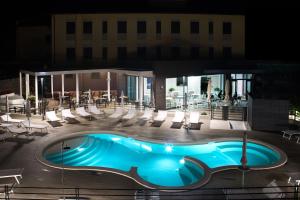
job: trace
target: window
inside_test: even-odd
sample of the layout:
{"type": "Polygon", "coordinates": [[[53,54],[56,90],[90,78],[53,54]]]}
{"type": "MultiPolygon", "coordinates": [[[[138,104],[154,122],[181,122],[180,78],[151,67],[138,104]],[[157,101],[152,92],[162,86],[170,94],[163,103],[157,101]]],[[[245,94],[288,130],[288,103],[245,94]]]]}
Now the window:
{"type": "Polygon", "coordinates": [[[66,48],[66,59],[70,61],[73,60],[75,60],[76,57],[75,52],[75,48],[66,48]]]}
{"type": "Polygon", "coordinates": [[[83,49],[83,58],[86,59],[92,59],[92,48],[90,47],[86,47],[84,48],[83,49]]]}
{"type": "Polygon", "coordinates": [[[209,25],[209,33],[211,36],[214,32],[214,27],[213,22],[209,22],[208,27],[209,25]]]}
{"type": "Polygon", "coordinates": [[[138,34],[142,34],[146,33],[146,21],[138,21],[137,24],[137,32],[138,34]]]}
{"type": "Polygon", "coordinates": [[[171,57],[174,59],[178,59],[180,56],[180,47],[172,47],[171,50],[171,57]]]}
{"type": "Polygon", "coordinates": [[[162,58],[162,50],[161,46],[157,46],[155,49],[156,53],[156,57],[158,60],[162,58]]]}
{"type": "Polygon", "coordinates": [[[200,29],[199,28],[199,22],[193,21],[190,23],[190,32],[193,34],[198,34],[200,29]]]}
{"type": "Polygon", "coordinates": [[[125,47],[118,47],[117,52],[118,59],[122,60],[126,59],[127,55],[127,48],[125,47]]]}
{"type": "Polygon", "coordinates": [[[171,33],[175,34],[173,33],[177,34],[175,33],[180,33],[180,22],[178,21],[172,21],[171,24],[171,33]]]}
{"type": "Polygon", "coordinates": [[[192,47],[191,46],[190,55],[192,59],[196,59],[199,58],[200,52],[200,48],[198,47],[192,47]]]}
{"type": "Polygon", "coordinates": [[[66,34],[75,34],[75,30],[76,28],[75,22],[66,22],[66,34]]]}
{"type": "Polygon", "coordinates": [[[88,22],[83,22],[83,33],[86,34],[91,34],[92,32],[92,22],[90,21],[86,21],[88,22]]]}
{"type": "Polygon", "coordinates": [[[223,34],[231,34],[232,32],[232,26],[231,22],[223,22],[223,34]]]}
{"type": "Polygon", "coordinates": [[[161,34],[161,21],[156,21],[156,32],[157,34],[161,34]]]}
{"type": "Polygon", "coordinates": [[[93,72],[95,73],[91,73],[91,79],[100,79],[100,73],[98,72],[93,72]]]}
{"type": "Polygon", "coordinates": [[[147,54],[146,49],[146,47],[137,47],[137,57],[140,59],[145,59],[146,57],[146,52],[147,54]]]}
{"type": "Polygon", "coordinates": [[[208,57],[211,59],[215,58],[214,57],[214,48],[213,47],[209,47],[208,57]]]}
{"type": "Polygon", "coordinates": [[[223,47],[223,57],[226,58],[231,58],[232,56],[232,48],[230,47],[223,47]]]}
{"type": "Polygon", "coordinates": [[[102,32],[103,34],[107,34],[107,21],[103,21],[102,24],[102,32]]]}
{"type": "Polygon", "coordinates": [[[119,34],[123,34],[127,33],[127,22],[125,21],[118,21],[117,24],[117,30],[119,34]]]}
{"type": "Polygon", "coordinates": [[[102,58],[103,60],[107,60],[107,47],[103,47],[102,50],[102,58]]]}

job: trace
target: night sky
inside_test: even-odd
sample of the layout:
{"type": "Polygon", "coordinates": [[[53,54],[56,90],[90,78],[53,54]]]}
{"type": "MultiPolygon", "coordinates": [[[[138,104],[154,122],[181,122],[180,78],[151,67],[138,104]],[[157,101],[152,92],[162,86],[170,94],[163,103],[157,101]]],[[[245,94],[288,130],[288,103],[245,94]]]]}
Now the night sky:
{"type": "Polygon", "coordinates": [[[161,9],[167,5],[169,11],[181,9],[184,7],[191,7],[196,11],[218,12],[222,11],[226,13],[244,13],[246,16],[246,59],[272,60],[295,61],[299,62],[300,34],[299,27],[300,11],[300,6],[297,5],[297,1],[289,0],[282,1],[254,0],[250,1],[234,0],[188,0],[184,5],[181,3],[173,3],[175,0],[141,0],[137,1],[129,0],[60,0],[38,0],[40,1],[28,0],[24,1],[10,0],[8,4],[1,5],[3,11],[10,11],[7,13],[1,13],[1,23],[5,28],[1,30],[0,48],[1,52],[0,58],[1,62],[14,60],[15,50],[15,28],[16,20],[31,17],[42,20],[44,15],[46,19],[47,14],[53,11],[60,12],[66,10],[90,10],[94,11],[100,8],[109,12],[111,7],[124,11],[136,11],[150,8],[153,10],[161,9]],[[159,6],[152,7],[150,1],[162,2],[163,1],[168,2],[159,6]]]}

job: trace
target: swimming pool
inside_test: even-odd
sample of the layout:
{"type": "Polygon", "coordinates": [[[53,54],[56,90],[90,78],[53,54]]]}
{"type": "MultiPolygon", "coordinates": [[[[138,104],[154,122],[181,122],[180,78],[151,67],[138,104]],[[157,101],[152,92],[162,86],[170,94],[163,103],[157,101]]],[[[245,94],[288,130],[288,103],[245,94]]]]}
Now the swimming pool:
{"type": "MultiPolygon", "coordinates": [[[[222,170],[236,168],[241,165],[240,163],[242,152],[242,141],[239,139],[235,139],[205,143],[201,144],[193,143],[163,143],[155,141],[147,141],[131,137],[121,134],[105,132],[97,133],[82,134],[54,142],[43,149],[41,157],[42,162],[53,167],[76,170],[93,170],[106,171],[123,175],[133,179],[137,182],[149,188],[157,188],[161,189],[168,188],[196,188],[208,182],[212,173],[222,170]],[[64,140],[64,146],[69,146],[68,150],[61,147],[64,140]]],[[[247,165],[252,169],[264,169],[277,167],[282,165],[287,161],[286,156],[282,151],[270,145],[255,141],[250,140],[247,144],[247,165]]]]}

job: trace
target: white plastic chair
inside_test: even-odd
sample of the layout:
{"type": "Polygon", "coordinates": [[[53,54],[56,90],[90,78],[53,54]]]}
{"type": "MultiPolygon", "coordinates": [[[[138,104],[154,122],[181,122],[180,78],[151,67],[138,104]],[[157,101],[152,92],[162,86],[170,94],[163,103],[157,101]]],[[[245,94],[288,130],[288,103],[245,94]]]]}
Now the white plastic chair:
{"type": "Polygon", "coordinates": [[[167,116],[167,111],[159,110],[158,109],[158,114],[154,119],[154,121],[158,121],[161,122],[165,121],[165,120],[167,116]]]}
{"type": "Polygon", "coordinates": [[[153,115],[153,110],[145,110],[144,114],[143,115],[139,117],[139,119],[146,120],[146,121],[151,119],[153,115]]]}
{"type": "Polygon", "coordinates": [[[15,123],[19,125],[20,123],[24,121],[25,120],[15,119],[11,118],[9,114],[4,114],[6,115],[2,115],[1,118],[2,121],[8,123],[15,123]]]}
{"type": "Polygon", "coordinates": [[[196,124],[200,123],[199,122],[200,115],[199,112],[190,112],[189,123],[189,125],[196,124]]]}
{"type": "Polygon", "coordinates": [[[72,118],[72,119],[77,118],[71,113],[70,109],[64,109],[60,112],[62,112],[62,117],[63,119],[72,118]]]}
{"type": "Polygon", "coordinates": [[[184,119],[185,113],[181,111],[176,111],[175,114],[174,118],[172,120],[173,123],[182,123],[182,122],[184,119]]]}
{"type": "Polygon", "coordinates": [[[56,116],[55,111],[49,111],[47,112],[46,113],[46,119],[48,119],[50,121],[60,121],[61,119],[56,116]]]}
{"type": "Polygon", "coordinates": [[[110,114],[109,118],[118,118],[122,116],[123,114],[123,109],[121,108],[116,108],[115,112],[111,115],[110,114]]]}
{"type": "Polygon", "coordinates": [[[76,108],[76,113],[82,117],[90,117],[90,119],[92,115],[89,113],[85,111],[84,107],[80,107],[76,108]]]}
{"type": "Polygon", "coordinates": [[[127,114],[122,117],[122,119],[129,120],[135,117],[136,113],[136,110],[132,109],[130,110],[129,110],[127,114]]]}
{"type": "Polygon", "coordinates": [[[104,113],[100,111],[96,106],[97,105],[88,105],[88,111],[91,113],[97,115],[102,114],[104,113]]]}

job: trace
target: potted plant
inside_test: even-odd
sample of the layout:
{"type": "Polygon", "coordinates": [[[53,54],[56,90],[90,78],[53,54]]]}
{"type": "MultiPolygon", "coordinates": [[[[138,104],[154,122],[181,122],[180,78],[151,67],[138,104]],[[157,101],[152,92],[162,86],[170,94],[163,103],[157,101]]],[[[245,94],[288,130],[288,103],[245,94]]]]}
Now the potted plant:
{"type": "Polygon", "coordinates": [[[169,96],[172,96],[172,92],[176,90],[173,88],[169,88],[169,96]]]}

